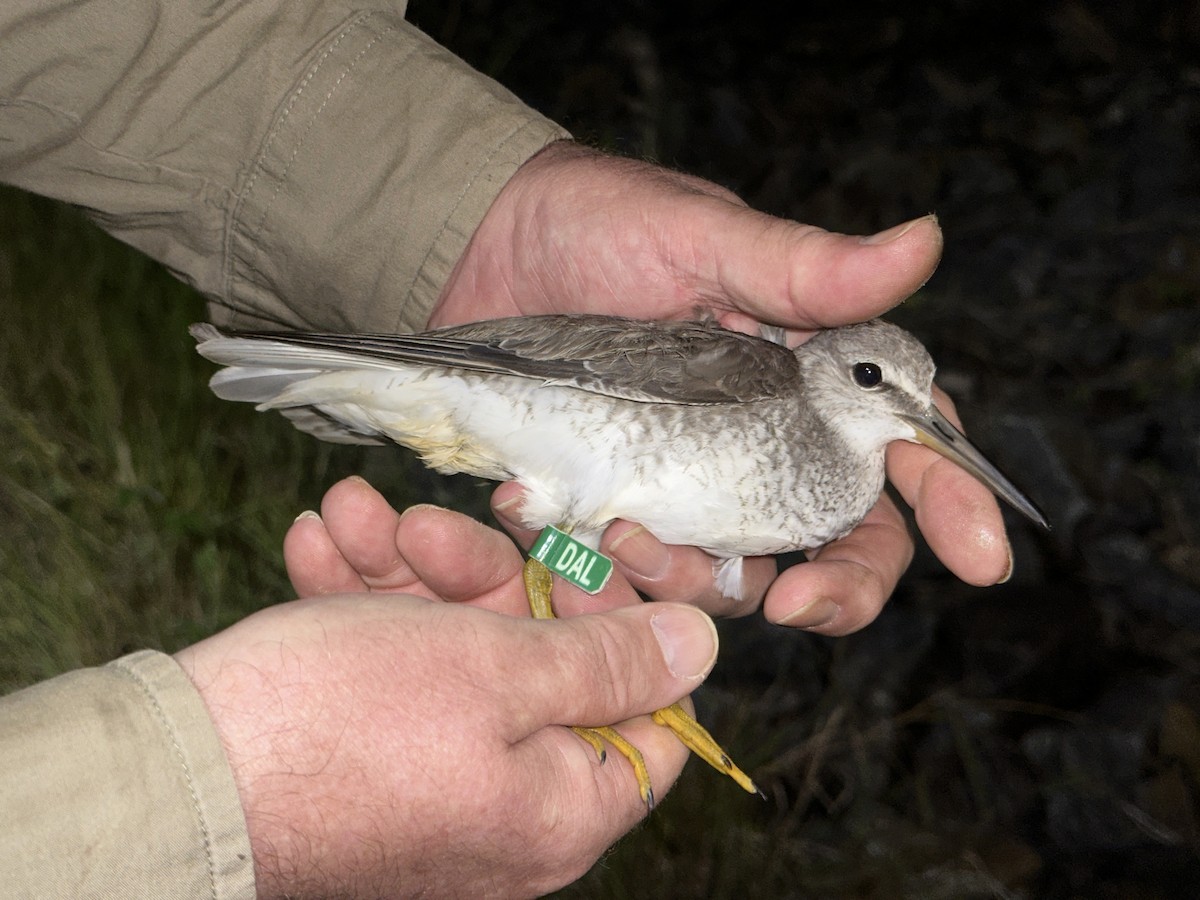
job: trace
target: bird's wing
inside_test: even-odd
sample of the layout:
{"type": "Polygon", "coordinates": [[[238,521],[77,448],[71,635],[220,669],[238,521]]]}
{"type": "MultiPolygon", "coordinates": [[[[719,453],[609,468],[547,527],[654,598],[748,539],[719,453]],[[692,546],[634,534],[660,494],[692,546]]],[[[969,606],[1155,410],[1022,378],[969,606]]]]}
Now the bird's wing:
{"type": "Polygon", "coordinates": [[[522,377],[635,401],[698,404],[762,400],[782,396],[798,378],[798,366],[793,351],[764,339],[726,330],[710,322],[651,322],[604,316],[537,316],[490,320],[410,335],[364,334],[329,334],[298,332],[225,332],[228,337],[265,340],[308,349],[314,356],[355,357],[368,366],[405,363],[522,377]]]}

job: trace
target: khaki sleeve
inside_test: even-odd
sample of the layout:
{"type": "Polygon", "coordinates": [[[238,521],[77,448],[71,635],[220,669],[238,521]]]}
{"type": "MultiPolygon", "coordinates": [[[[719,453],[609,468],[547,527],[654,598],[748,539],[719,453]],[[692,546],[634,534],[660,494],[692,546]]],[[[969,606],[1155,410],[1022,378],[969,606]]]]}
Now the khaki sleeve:
{"type": "Polygon", "coordinates": [[[0,873],[0,893],[12,897],[63,898],[97,897],[146,898],[254,898],[253,862],[246,827],[229,764],[201,698],[182,669],[168,655],[144,650],[100,668],[75,671],[0,699],[0,873]]]}
{"type": "Polygon", "coordinates": [[[273,0],[212,4],[166,0],[91,0],[54,4],[33,0],[5,0],[0,15],[0,180],[84,207],[105,230],[154,257],[211,298],[211,316],[222,324],[379,331],[419,330],[478,222],[513,171],[545,145],[568,135],[403,21],[403,4],[374,0],[313,3],[273,0]]]}

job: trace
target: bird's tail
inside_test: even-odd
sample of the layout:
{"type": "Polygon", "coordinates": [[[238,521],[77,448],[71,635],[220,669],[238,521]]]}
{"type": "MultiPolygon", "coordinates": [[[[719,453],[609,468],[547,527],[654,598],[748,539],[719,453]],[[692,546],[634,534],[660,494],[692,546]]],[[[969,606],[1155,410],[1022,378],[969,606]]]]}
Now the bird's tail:
{"type": "Polygon", "coordinates": [[[341,371],[359,371],[371,364],[352,354],[275,340],[265,336],[227,335],[211,324],[194,324],[188,331],[197,341],[197,351],[206,358],[226,367],[214,374],[209,383],[215,394],[222,399],[256,404],[260,410],[276,409],[291,420],[296,427],[323,440],[339,443],[387,444],[374,429],[355,428],[354,424],[336,419],[322,411],[319,400],[336,401],[334,396],[320,396],[315,379],[341,371]]]}

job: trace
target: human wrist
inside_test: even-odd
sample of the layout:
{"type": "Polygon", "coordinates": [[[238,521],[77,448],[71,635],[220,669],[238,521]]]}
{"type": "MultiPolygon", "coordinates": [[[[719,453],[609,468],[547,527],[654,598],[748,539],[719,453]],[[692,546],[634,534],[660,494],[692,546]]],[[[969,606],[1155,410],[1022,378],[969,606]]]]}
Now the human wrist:
{"type": "Polygon", "coordinates": [[[174,657],[191,680],[204,703],[228,761],[246,825],[254,866],[257,897],[304,896],[306,892],[297,890],[310,880],[302,875],[311,865],[311,857],[306,861],[301,850],[311,840],[297,840],[308,819],[318,810],[306,809],[303,783],[286,784],[298,777],[295,765],[287,760],[286,743],[297,732],[281,726],[264,706],[265,699],[282,714],[286,709],[287,687],[278,683],[274,671],[240,662],[221,648],[223,633],[176,653],[174,657]]]}

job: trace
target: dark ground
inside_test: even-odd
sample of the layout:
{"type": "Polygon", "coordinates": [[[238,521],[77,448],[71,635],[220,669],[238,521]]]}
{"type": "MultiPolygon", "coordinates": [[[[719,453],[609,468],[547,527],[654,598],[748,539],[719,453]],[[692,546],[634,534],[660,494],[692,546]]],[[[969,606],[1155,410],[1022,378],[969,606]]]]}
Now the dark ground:
{"type": "Polygon", "coordinates": [[[944,263],[926,288],[892,316],[925,340],[973,435],[1046,510],[1055,528],[1045,535],[1012,518],[1017,571],[1006,586],[979,591],[959,584],[924,550],[884,615],[863,633],[834,642],[746,621],[724,623],[722,659],[700,701],[702,715],[771,795],[764,808],[738,813],[724,796],[715,811],[685,791],[726,792],[689,767],[675,817],[742,817],[717,840],[654,819],[574,892],[579,896],[717,895],[745,890],[761,896],[1200,897],[1200,233],[1200,4],[944,3],[893,13],[887,4],[810,4],[781,18],[744,4],[522,3],[412,4],[416,22],[585,140],[707,176],[763,209],[835,230],[867,234],[931,210],[939,214],[947,239],[944,263]],[[674,841],[696,867],[689,876],[627,845],[674,841]],[[725,853],[743,860],[741,876],[712,861],[725,853]]]}

